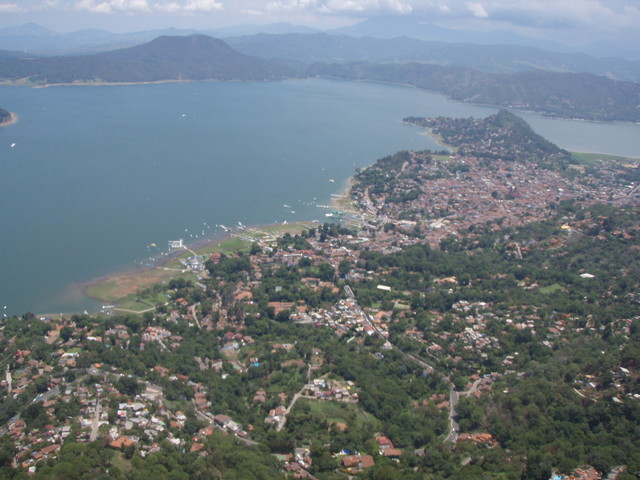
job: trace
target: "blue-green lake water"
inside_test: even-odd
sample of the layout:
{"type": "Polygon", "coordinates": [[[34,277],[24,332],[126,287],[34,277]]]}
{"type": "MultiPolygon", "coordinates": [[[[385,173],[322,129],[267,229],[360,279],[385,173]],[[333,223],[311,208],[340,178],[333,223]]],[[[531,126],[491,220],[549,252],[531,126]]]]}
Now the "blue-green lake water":
{"type": "MultiPolygon", "coordinates": [[[[145,264],[151,252],[148,246],[154,243],[164,250],[168,240],[182,238],[191,243],[221,232],[215,225],[258,224],[300,220],[324,220],[325,211],[315,205],[329,203],[331,194],[340,191],[355,169],[402,149],[440,148],[418,129],[400,123],[404,116],[487,116],[497,109],[450,102],[443,97],[410,88],[385,85],[312,79],[270,83],[183,83],[125,86],[67,86],[44,88],[0,87],[0,106],[18,114],[19,122],[0,130],[0,309],[7,304],[6,314],[97,310],[97,303],[83,297],[77,285],[103,275],[145,264]]],[[[566,149],[640,156],[640,125],[604,124],[545,119],[528,113],[523,116],[538,132],[566,149]]]]}

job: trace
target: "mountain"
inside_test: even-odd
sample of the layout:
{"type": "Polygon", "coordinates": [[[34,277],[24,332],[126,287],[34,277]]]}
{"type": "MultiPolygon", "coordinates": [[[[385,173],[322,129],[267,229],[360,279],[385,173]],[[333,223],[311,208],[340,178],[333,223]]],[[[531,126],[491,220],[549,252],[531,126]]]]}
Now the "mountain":
{"type": "Polygon", "coordinates": [[[254,35],[260,33],[280,34],[297,33],[314,33],[318,30],[307,27],[293,25],[286,23],[276,23],[264,25],[243,25],[204,30],[167,28],[169,29],[139,31],[119,34],[97,29],[87,29],[66,33],[59,33],[36,24],[32,23],[0,29],[0,50],[18,51],[31,54],[46,55],[86,54],[128,47],[146,43],[160,36],[188,36],[196,34],[202,34],[218,38],[243,35],[254,35]]]}
{"type": "Polygon", "coordinates": [[[351,26],[334,29],[327,33],[340,34],[359,37],[390,38],[405,36],[421,40],[481,44],[504,44],[539,47],[556,51],[567,50],[562,46],[553,42],[531,38],[505,31],[481,32],[470,30],[460,30],[443,27],[433,24],[429,20],[414,16],[383,16],[371,18],[351,26]]]}
{"type": "Polygon", "coordinates": [[[442,117],[432,118],[410,117],[403,119],[404,123],[409,123],[428,130],[442,139],[443,143],[457,148],[457,155],[491,160],[498,159],[526,163],[536,166],[553,169],[566,169],[572,158],[570,153],[547,140],[533,131],[529,124],[521,118],[503,109],[497,113],[483,119],[469,118],[448,118],[442,117]]]}
{"type": "Polygon", "coordinates": [[[316,64],[309,68],[308,74],[342,79],[379,81],[406,84],[447,95],[451,99],[466,102],[535,111],[549,116],[604,121],[640,122],[640,83],[620,82],[591,74],[563,73],[543,71],[532,71],[509,74],[492,74],[462,67],[429,65],[418,63],[401,64],[316,64]]]}
{"type": "Polygon", "coordinates": [[[56,35],[56,32],[40,25],[33,23],[28,23],[18,26],[13,26],[0,29],[0,37],[15,36],[22,36],[24,37],[29,36],[48,37],[56,35]]]}
{"type": "Polygon", "coordinates": [[[261,25],[249,24],[217,28],[203,32],[221,38],[226,37],[265,34],[290,34],[294,33],[307,34],[317,33],[320,31],[310,27],[295,25],[284,22],[270,23],[272,24],[261,25]]]}
{"type": "Polygon", "coordinates": [[[32,82],[48,84],[84,82],[147,82],[171,80],[259,80],[284,78],[293,74],[289,69],[268,61],[241,54],[231,48],[223,41],[202,35],[186,36],[164,36],[142,45],[93,55],[24,59],[6,58],[0,59],[0,78],[6,81],[15,81],[24,80],[32,82]]]}
{"type": "Polygon", "coordinates": [[[331,63],[364,62],[386,63],[416,61],[448,66],[457,65],[491,73],[512,73],[536,69],[560,72],[586,72],[626,81],[640,81],[640,63],[611,58],[596,58],[581,54],[570,54],[547,51],[532,47],[509,45],[477,45],[419,40],[405,36],[387,39],[316,33],[310,34],[259,35],[226,38],[226,42],[234,48],[243,53],[271,60],[288,60],[310,64],[317,62],[331,63]]]}
{"type": "Polygon", "coordinates": [[[332,30],[327,33],[354,36],[358,37],[391,38],[402,36],[406,36],[417,39],[431,41],[442,41],[452,43],[464,43],[482,45],[512,45],[534,47],[561,53],[581,53],[593,56],[606,57],[613,56],[634,61],[640,60],[640,31],[617,32],[617,36],[605,42],[601,41],[594,41],[585,44],[567,45],[535,37],[531,37],[508,31],[479,31],[441,27],[432,23],[429,18],[423,18],[414,15],[410,16],[384,16],[368,19],[354,25],[332,30]]]}

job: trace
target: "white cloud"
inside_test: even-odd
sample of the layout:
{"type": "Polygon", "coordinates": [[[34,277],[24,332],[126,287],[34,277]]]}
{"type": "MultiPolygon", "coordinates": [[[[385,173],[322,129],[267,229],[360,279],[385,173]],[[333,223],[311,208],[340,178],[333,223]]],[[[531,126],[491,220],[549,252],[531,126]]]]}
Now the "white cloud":
{"type": "Polygon", "coordinates": [[[478,2],[467,2],[466,6],[468,7],[468,8],[472,13],[474,17],[481,18],[488,18],[489,16],[488,12],[482,4],[478,2]]]}
{"type": "Polygon", "coordinates": [[[538,28],[579,28],[610,29],[631,27],[640,25],[640,8],[637,4],[637,0],[480,0],[412,0],[413,12],[434,18],[472,18],[478,20],[488,19],[519,26],[538,28]]]}
{"type": "Polygon", "coordinates": [[[148,0],[107,0],[100,2],[96,2],[93,0],[80,0],[76,5],[76,9],[96,13],[108,14],[118,12],[147,12],[152,11],[147,1],[148,0]]]}
{"type": "Polygon", "coordinates": [[[275,12],[279,11],[286,12],[312,12],[326,14],[343,14],[356,13],[363,14],[396,13],[407,14],[413,11],[412,5],[403,0],[278,0],[267,5],[267,10],[275,12]]]}
{"type": "Polygon", "coordinates": [[[609,29],[631,27],[640,25],[640,12],[637,8],[628,6],[625,1],[615,0],[534,0],[524,3],[515,4],[505,0],[497,1],[493,0],[491,10],[492,18],[502,19],[515,24],[538,27],[559,28],[574,27],[578,28],[609,29]]]}
{"type": "Polygon", "coordinates": [[[20,13],[26,10],[23,9],[23,8],[16,4],[12,3],[0,3],[0,12],[7,13],[20,13]]]}
{"type": "Polygon", "coordinates": [[[219,11],[223,10],[223,4],[215,0],[189,0],[184,7],[184,10],[188,12],[206,12],[219,11]]]}
{"type": "Polygon", "coordinates": [[[182,11],[182,7],[180,4],[173,2],[169,2],[171,3],[163,4],[156,4],[155,3],[154,8],[162,12],[172,14],[178,13],[182,11]]]}
{"type": "Polygon", "coordinates": [[[241,11],[242,14],[252,16],[262,16],[265,14],[262,11],[254,9],[246,9],[241,11]]]}
{"type": "Polygon", "coordinates": [[[74,7],[78,10],[88,11],[94,13],[111,13],[124,12],[128,13],[159,12],[171,14],[179,14],[183,13],[188,14],[219,11],[223,10],[223,4],[217,0],[193,0],[162,2],[151,4],[146,0],[79,0],[74,7]]]}

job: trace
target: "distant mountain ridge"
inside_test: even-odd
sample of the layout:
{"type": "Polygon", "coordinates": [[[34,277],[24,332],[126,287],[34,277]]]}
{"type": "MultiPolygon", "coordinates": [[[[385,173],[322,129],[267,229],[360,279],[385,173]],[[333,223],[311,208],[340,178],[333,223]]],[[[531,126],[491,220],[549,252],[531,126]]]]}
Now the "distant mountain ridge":
{"type": "Polygon", "coordinates": [[[581,54],[558,53],[525,46],[507,45],[477,45],[439,41],[424,41],[406,36],[385,39],[366,37],[358,38],[346,35],[332,35],[325,33],[310,34],[288,34],[274,35],[264,34],[226,38],[226,42],[242,53],[272,60],[292,60],[309,64],[318,62],[331,63],[365,62],[370,63],[409,62],[422,62],[446,66],[463,66],[490,73],[510,73],[539,69],[559,72],[590,73],[619,80],[640,82],[640,63],[613,58],[596,58],[581,54]]]}
{"type": "Polygon", "coordinates": [[[89,82],[148,82],[178,80],[256,80],[279,79],[293,76],[294,72],[287,68],[265,60],[245,55],[234,50],[223,41],[202,35],[187,36],[162,36],[146,44],[93,55],[39,58],[35,59],[0,58],[0,78],[6,81],[23,81],[46,84],[89,82]]]}
{"type": "Polygon", "coordinates": [[[494,74],[458,66],[442,66],[418,62],[330,64],[320,63],[309,65],[270,61],[238,52],[222,40],[202,35],[187,36],[162,36],[146,44],[92,55],[33,58],[0,57],[0,81],[38,84],[107,83],[133,83],[167,81],[208,80],[234,80],[247,81],[276,80],[295,77],[316,76],[354,80],[366,80],[405,84],[444,94],[453,99],[465,102],[534,111],[551,116],[608,121],[640,122],[640,83],[620,82],[592,74],[561,73],[537,70],[503,74],[494,74]]]}
{"type": "Polygon", "coordinates": [[[594,49],[602,58],[586,55],[550,42],[546,42],[501,32],[487,33],[462,31],[443,28],[415,18],[393,17],[379,17],[364,21],[352,26],[323,32],[306,27],[282,23],[262,25],[241,25],[203,30],[181,30],[175,28],[116,34],[96,29],[88,29],[61,34],[36,24],[30,24],[0,29],[0,51],[5,51],[0,56],[36,56],[92,54],[143,44],[161,36],[186,36],[201,34],[223,39],[239,52],[271,60],[276,59],[290,63],[343,63],[356,61],[381,63],[418,61],[443,65],[460,65],[492,73],[511,73],[528,70],[541,69],[559,72],[592,73],[618,80],[640,82],[640,50],[629,53],[631,60],[620,58],[622,50],[601,45],[594,49]]]}
{"type": "Polygon", "coordinates": [[[416,63],[401,64],[316,64],[308,70],[307,74],[342,79],[379,81],[410,85],[447,95],[451,99],[469,103],[483,104],[515,109],[533,111],[550,116],[602,121],[619,121],[640,122],[640,83],[619,82],[591,74],[561,73],[542,71],[519,72],[514,74],[491,74],[463,67],[446,67],[416,63]]]}

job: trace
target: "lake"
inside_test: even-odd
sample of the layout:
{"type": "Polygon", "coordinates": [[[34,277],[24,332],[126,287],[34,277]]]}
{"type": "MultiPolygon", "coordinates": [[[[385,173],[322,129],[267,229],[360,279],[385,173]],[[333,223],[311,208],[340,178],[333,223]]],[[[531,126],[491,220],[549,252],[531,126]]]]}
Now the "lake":
{"type": "MultiPolygon", "coordinates": [[[[432,139],[418,129],[400,123],[404,116],[487,116],[497,109],[457,103],[413,88],[376,84],[313,79],[258,83],[176,83],[123,86],[63,86],[38,89],[0,86],[0,106],[18,114],[19,122],[0,130],[1,229],[0,244],[0,308],[7,304],[6,314],[96,310],[99,304],[83,297],[76,285],[96,277],[144,264],[150,255],[166,248],[168,240],[182,238],[191,243],[221,232],[215,225],[260,224],[300,220],[323,220],[325,211],[315,205],[328,203],[332,193],[340,191],[355,170],[402,149],[439,149],[432,139]]],[[[536,131],[566,149],[640,156],[640,125],[606,124],[546,119],[534,114],[522,114],[536,131]]]]}

